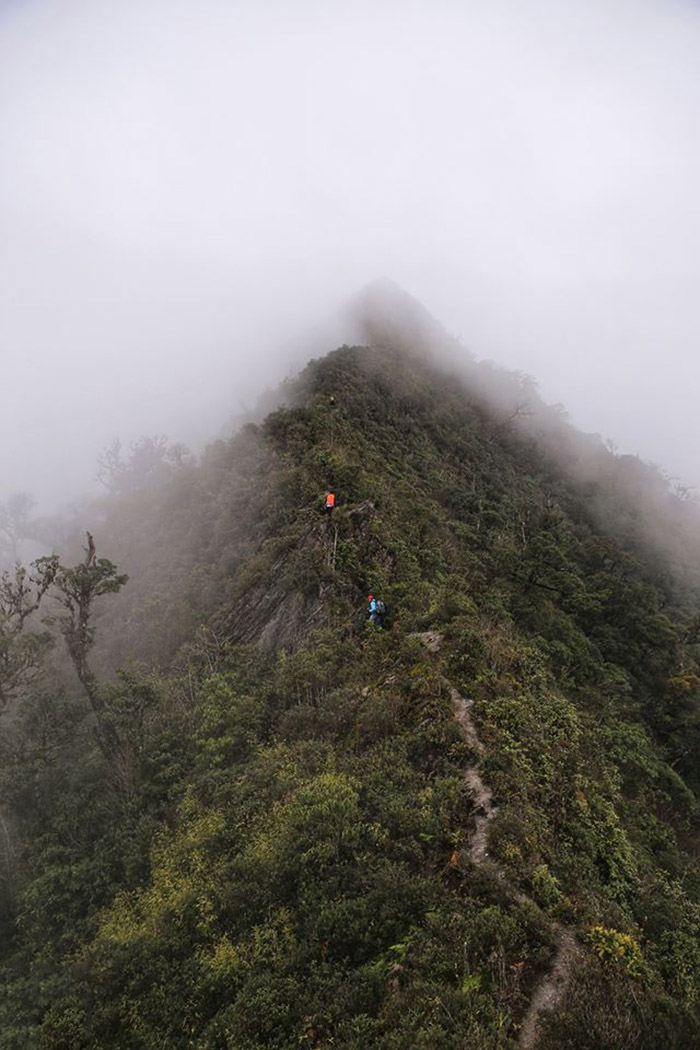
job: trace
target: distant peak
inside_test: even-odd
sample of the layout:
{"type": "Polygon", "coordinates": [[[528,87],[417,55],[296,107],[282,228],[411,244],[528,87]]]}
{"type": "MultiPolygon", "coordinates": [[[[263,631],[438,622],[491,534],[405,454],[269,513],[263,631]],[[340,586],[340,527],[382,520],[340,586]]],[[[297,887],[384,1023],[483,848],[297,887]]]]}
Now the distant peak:
{"type": "Polygon", "coordinates": [[[437,351],[455,343],[443,327],[421,302],[390,278],[382,277],[369,282],[350,302],[347,311],[354,326],[359,340],[364,343],[422,352],[437,351]]]}

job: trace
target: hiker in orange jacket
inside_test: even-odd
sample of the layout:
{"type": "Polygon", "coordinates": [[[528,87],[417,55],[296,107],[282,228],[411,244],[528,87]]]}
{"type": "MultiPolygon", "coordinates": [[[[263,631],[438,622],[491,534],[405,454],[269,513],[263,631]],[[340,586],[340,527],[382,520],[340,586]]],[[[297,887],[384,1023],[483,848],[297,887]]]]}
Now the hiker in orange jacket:
{"type": "Polygon", "coordinates": [[[325,498],[325,502],[324,507],[325,511],[329,516],[331,515],[335,505],[335,494],[332,492],[327,492],[325,498]]]}

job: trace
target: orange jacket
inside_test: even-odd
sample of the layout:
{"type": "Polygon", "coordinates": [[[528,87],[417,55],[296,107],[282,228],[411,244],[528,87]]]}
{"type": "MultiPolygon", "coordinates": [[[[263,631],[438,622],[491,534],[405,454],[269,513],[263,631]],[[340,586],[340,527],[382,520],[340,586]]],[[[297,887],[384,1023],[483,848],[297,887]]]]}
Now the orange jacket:
{"type": "Polygon", "coordinates": [[[335,503],[335,497],[334,493],[330,492],[326,494],[325,505],[327,507],[334,507],[335,503]]]}

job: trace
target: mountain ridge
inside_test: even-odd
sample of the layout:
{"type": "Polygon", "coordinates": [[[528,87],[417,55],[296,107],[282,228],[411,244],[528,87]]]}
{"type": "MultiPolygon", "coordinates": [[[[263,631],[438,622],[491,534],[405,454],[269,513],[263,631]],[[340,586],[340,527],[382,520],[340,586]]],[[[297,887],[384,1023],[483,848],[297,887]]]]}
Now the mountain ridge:
{"type": "MultiPolygon", "coordinates": [[[[102,672],[131,658],[128,672],[102,688],[103,711],[119,744],[111,759],[95,751],[90,715],[68,685],[62,707],[49,683],[25,697],[3,732],[3,805],[20,831],[4,883],[0,1047],[97,1047],[381,1050],[571,1046],[572,1050],[695,1046],[698,1038],[700,891],[697,758],[700,741],[700,698],[693,573],[679,581],[668,552],[650,541],[616,479],[625,462],[600,483],[593,509],[587,479],[563,471],[571,445],[550,456],[535,428],[561,419],[534,402],[535,420],[519,405],[532,386],[516,375],[496,400],[465,378],[426,356],[394,326],[382,345],[342,347],[305,368],[287,405],[175,470],[163,487],[115,495],[97,541],[131,578],[98,617],[102,672]],[[576,937],[560,998],[544,996],[552,1011],[531,1010],[558,957],[562,929],[576,937]],[[389,608],[386,631],[367,624],[366,594],[380,595],[389,608]],[[486,822],[474,775],[494,797],[486,822]],[[338,497],[330,518],[322,513],[327,489],[338,497]],[[469,729],[454,697],[469,698],[469,729]]],[[[671,504],[676,557],[688,558],[686,508],[671,504]]]]}

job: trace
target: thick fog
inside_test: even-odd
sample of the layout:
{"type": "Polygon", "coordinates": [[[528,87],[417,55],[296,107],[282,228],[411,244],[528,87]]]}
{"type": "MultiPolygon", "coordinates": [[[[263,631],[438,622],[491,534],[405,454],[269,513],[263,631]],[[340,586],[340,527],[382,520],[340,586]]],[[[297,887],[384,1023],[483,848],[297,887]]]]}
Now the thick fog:
{"type": "Polygon", "coordinates": [[[690,483],[700,482],[695,449],[700,446],[698,335],[700,331],[700,7],[694,2],[627,0],[437,0],[339,3],[334,0],[0,0],[0,498],[17,488],[32,491],[48,504],[90,487],[100,451],[117,434],[125,441],[156,432],[194,444],[214,434],[267,386],[325,347],[319,335],[338,306],[374,276],[390,276],[417,297],[475,354],[536,376],[545,399],[564,402],[576,424],[657,462],[690,483]]]}

